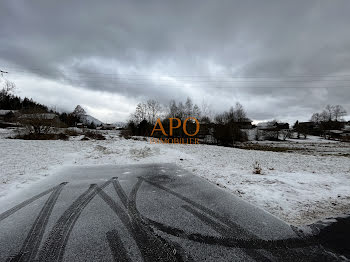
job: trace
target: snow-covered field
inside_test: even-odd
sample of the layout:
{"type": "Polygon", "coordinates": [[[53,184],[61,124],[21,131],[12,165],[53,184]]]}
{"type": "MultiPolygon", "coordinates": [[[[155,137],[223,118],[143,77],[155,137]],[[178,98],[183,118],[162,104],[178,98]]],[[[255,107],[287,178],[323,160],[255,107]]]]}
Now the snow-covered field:
{"type": "Polygon", "coordinates": [[[264,146],[288,148],[301,154],[314,155],[326,156],[330,155],[337,156],[350,156],[350,147],[349,143],[341,142],[333,140],[327,140],[320,137],[310,136],[306,139],[288,139],[285,141],[253,141],[249,143],[256,144],[262,146],[264,146]]]}
{"type": "MultiPolygon", "coordinates": [[[[69,141],[29,141],[4,138],[8,131],[0,130],[0,198],[8,195],[20,188],[25,187],[35,181],[51,174],[57,169],[65,165],[115,164],[119,165],[145,163],[174,163],[198,175],[283,219],[287,222],[296,225],[308,224],[327,217],[350,213],[350,158],[334,154],[328,155],[317,154],[286,153],[250,150],[204,145],[173,145],[151,144],[147,141],[129,140],[118,137],[116,133],[110,133],[109,139],[101,141],[78,141],[77,139],[69,141]],[[253,165],[257,161],[262,169],[262,174],[253,174],[253,165]]],[[[333,151],[350,152],[350,144],[326,143],[333,151]]],[[[292,147],[294,142],[288,142],[292,147]]],[[[312,139],[308,142],[316,143],[312,139]]],[[[322,140],[317,147],[324,142],[322,140]]]]}

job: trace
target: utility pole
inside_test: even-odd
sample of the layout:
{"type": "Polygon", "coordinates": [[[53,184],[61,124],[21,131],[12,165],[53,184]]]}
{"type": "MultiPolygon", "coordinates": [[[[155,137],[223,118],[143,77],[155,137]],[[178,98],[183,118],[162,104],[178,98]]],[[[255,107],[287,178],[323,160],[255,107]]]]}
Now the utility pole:
{"type": "Polygon", "coordinates": [[[9,73],[0,69],[1,76],[3,76],[3,74],[7,74],[9,73]]]}

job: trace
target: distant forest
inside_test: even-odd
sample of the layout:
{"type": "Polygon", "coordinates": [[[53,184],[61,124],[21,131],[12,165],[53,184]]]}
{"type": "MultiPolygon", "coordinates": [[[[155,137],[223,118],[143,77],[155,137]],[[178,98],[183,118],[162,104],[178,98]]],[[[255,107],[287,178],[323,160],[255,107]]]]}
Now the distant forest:
{"type": "Polygon", "coordinates": [[[36,109],[40,109],[44,111],[49,111],[47,106],[41,104],[34,101],[33,100],[26,97],[22,99],[18,96],[17,96],[6,94],[5,95],[1,94],[0,105],[0,109],[11,110],[17,110],[36,109]]]}
{"type": "MultiPolygon", "coordinates": [[[[85,110],[80,106],[78,105],[74,111],[70,113],[63,112],[63,113],[56,112],[55,110],[51,109],[44,105],[33,101],[33,99],[25,97],[24,99],[18,96],[14,95],[15,85],[14,83],[6,80],[2,83],[2,87],[0,90],[0,109],[7,110],[16,110],[21,111],[24,113],[53,113],[57,114],[60,120],[64,125],[69,126],[76,126],[77,123],[81,122],[80,115],[86,114],[85,110]]],[[[92,123],[88,127],[93,129],[97,127],[92,123]]],[[[11,118],[12,114],[8,117],[11,118]]]]}
{"type": "Polygon", "coordinates": [[[49,111],[47,106],[41,104],[34,101],[33,100],[26,97],[23,99],[18,96],[15,96],[13,93],[15,88],[15,84],[14,83],[7,80],[5,80],[0,91],[0,109],[11,110],[15,110],[36,109],[40,109],[47,112],[49,111]]]}

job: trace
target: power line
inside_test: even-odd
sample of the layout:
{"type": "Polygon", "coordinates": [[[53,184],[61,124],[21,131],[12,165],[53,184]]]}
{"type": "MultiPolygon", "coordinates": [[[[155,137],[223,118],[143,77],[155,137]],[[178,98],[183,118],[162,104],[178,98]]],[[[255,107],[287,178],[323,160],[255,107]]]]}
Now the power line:
{"type": "MultiPolygon", "coordinates": [[[[272,79],[263,78],[250,80],[251,77],[232,77],[236,79],[228,80],[212,79],[212,76],[206,76],[210,79],[190,79],[188,75],[186,79],[174,79],[178,82],[172,83],[166,79],[158,78],[153,75],[125,74],[111,74],[96,72],[85,72],[76,72],[75,75],[65,75],[64,72],[57,70],[60,74],[61,78],[57,80],[69,85],[80,87],[87,87],[102,83],[96,83],[101,80],[108,80],[105,89],[119,88],[125,91],[131,88],[138,88],[138,86],[152,85],[160,88],[179,87],[183,86],[185,84],[193,84],[193,87],[203,84],[202,88],[209,89],[214,89],[218,90],[244,88],[250,89],[261,88],[273,88],[286,89],[303,88],[307,89],[350,88],[350,79],[310,79],[311,76],[292,76],[296,79],[280,79],[282,78],[272,79]],[[310,86],[311,82],[341,82],[345,84],[341,86],[326,86],[324,85],[310,86]],[[253,86],[236,85],[236,83],[265,83],[265,85],[251,85],[253,86]],[[284,85],[284,83],[300,83],[298,86],[284,85]],[[248,79],[244,81],[240,80],[235,80],[239,78],[248,79]],[[134,78],[137,77],[144,76],[144,78],[134,78]],[[128,76],[135,76],[132,78],[126,76],[128,76]],[[304,77],[308,79],[299,79],[304,77]],[[233,84],[230,86],[226,86],[229,84],[233,84]],[[302,83],[306,84],[303,87],[302,83]]],[[[329,78],[350,77],[350,75],[331,75],[319,76],[320,77],[329,78]]],[[[14,69],[15,74],[22,72],[27,72],[29,71],[14,69]]],[[[47,73],[39,69],[34,70],[40,72],[44,75],[47,73]]],[[[5,70],[0,72],[7,73],[5,70]]]]}
{"type": "MultiPolygon", "coordinates": [[[[214,83],[220,84],[229,83],[267,83],[271,84],[290,83],[296,83],[319,82],[350,82],[350,79],[307,79],[303,80],[299,79],[273,79],[269,80],[265,79],[257,80],[242,80],[218,79],[220,78],[214,79],[208,76],[208,79],[174,79],[174,81],[192,83],[209,83],[207,84],[214,83]]],[[[148,78],[135,78],[125,77],[125,75],[105,76],[92,76],[88,74],[84,75],[80,74],[81,75],[62,75],[61,78],[68,80],[77,81],[81,80],[84,81],[91,80],[91,81],[95,80],[97,81],[102,80],[106,80],[115,82],[118,81],[131,82],[136,84],[140,83],[141,84],[155,82],[153,81],[162,82],[168,82],[172,80],[165,79],[160,76],[156,77],[149,75],[148,78]]],[[[17,72],[13,74],[18,74],[17,72]]]]}
{"type": "MultiPolygon", "coordinates": [[[[339,78],[350,77],[350,75],[331,75],[327,74],[319,75],[290,75],[268,76],[249,76],[247,75],[241,76],[225,74],[207,75],[180,75],[166,74],[158,76],[155,76],[151,74],[137,74],[115,73],[91,72],[74,72],[75,75],[92,76],[96,75],[96,77],[101,76],[102,79],[106,76],[115,77],[132,77],[135,79],[141,78],[160,77],[186,78],[200,78],[198,79],[204,78],[211,79],[221,77],[225,77],[226,81],[228,78],[237,79],[271,79],[267,81],[287,81],[282,78],[288,79],[289,78],[293,79],[294,78],[339,78]]],[[[26,72],[35,71],[40,72],[44,74],[48,72],[39,68],[28,68],[28,70],[13,68],[13,72],[26,72]]],[[[350,79],[334,79],[336,80],[328,79],[319,79],[319,81],[334,81],[338,80],[343,81],[350,81],[350,79]]],[[[59,73],[64,75],[64,72],[59,70],[48,70],[51,71],[55,71],[59,73]]],[[[302,79],[298,81],[303,81],[302,79]]]]}
{"type": "MultiPolygon", "coordinates": [[[[295,86],[284,86],[279,83],[274,81],[269,83],[266,81],[253,81],[257,83],[265,82],[267,84],[263,86],[256,85],[254,86],[243,86],[245,85],[237,86],[220,86],[220,84],[231,83],[236,83],[231,81],[219,81],[221,80],[213,81],[206,81],[204,80],[195,84],[205,83],[209,84],[212,83],[211,86],[202,86],[203,88],[214,89],[225,89],[229,88],[233,89],[238,88],[245,88],[249,89],[258,88],[278,88],[285,89],[304,88],[308,89],[337,88],[349,88],[350,86],[344,86],[346,85],[338,86],[319,86],[321,85],[313,86],[301,86],[303,85],[295,86]],[[217,86],[213,86],[214,83],[217,86]]],[[[152,79],[144,79],[146,80],[139,79],[135,79],[115,77],[110,79],[108,83],[111,84],[116,84],[113,87],[122,89],[137,88],[137,86],[144,86],[146,83],[151,85],[155,85],[159,87],[169,88],[169,86],[177,87],[181,87],[183,83],[167,83],[166,85],[157,79],[155,83],[152,79]]],[[[66,76],[62,79],[57,79],[66,84],[73,85],[77,87],[87,87],[92,84],[97,84],[95,83],[91,83],[95,80],[101,79],[101,78],[91,77],[87,76],[83,77],[78,77],[66,76]]],[[[248,83],[253,82],[251,81],[241,81],[240,83],[248,83]]],[[[346,80],[332,80],[335,81],[350,81],[350,79],[346,80]]],[[[296,82],[306,82],[301,80],[296,82]]],[[[294,82],[296,81],[284,81],[287,82],[294,82]]],[[[108,79],[106,76],[102,79],[108,79]]],[[[8,73],[7,71],[3,73],[8,73]]]]}

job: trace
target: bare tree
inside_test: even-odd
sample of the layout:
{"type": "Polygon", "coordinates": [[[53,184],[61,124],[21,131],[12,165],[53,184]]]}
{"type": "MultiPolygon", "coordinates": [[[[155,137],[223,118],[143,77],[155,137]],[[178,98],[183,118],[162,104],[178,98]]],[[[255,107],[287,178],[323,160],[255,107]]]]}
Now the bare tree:
{"type": "Polygon", "coordinates": [[[333,106],[329,105],[327,105],[325,109],[325,111],[328,115],[328,121],[332,121],[333,117],[333,113],[334,109],[333,111],[333,106]]]}
{"type": "Polygon", "coordinates": [[[237,122],[241,122],[245,120],[247,118],[246,113],[242,105],[238,102],[237,102],[235,106],[234,115],[235,121],[237,122]]]}
{"type": "Polygon", "coordinates": [[[161,106],[159,102],[155,100],[148,100],[147,103],[147,107],[148,121],[153,124],[155,123],[157,118],[158,118],[161,111],[161,106]]]}
{"type": "Polygon", "coordinates": [[[132,121],[138,124],[139,123],[147,118],[147,104],[143,103],[139,103],[136,107],[136,111],[135,112],[132,116],[132,121]]]}
{"type": "Polygon", "coordinates": [[[179,102],[178,104],[177,117],[181,119],[184,119],[185,117],[185,107],[182,102],[179,102]]]}
{"type": "Polygon", "coordinates": [[[171,100],[168,106],[167,113],[167,117],[177,118],[184,119],[188,117],[194,117],[198,119],[205,115],[203,115],[201,110],[197,104],[193,104],[192,100],[188,97],[185,103],[179,102],[178,104],[173,100],[171,100]]]}
{"type": "Polygon", "coordinates": [[[310,121],[316,123],[320,123],[322,119],[322,118],[320,113],[314,113],[311,118],[310,121]]]}
{"type": "Polygon", "coordinates": [[[201,104],[200,109],[202,117],[207,117],[208,119],[212,119],[214,116],[213,111],[211,107],[207,101],[203,99],[201,104]]]}
{"type": "Polygon", "coordinates": [[[243,107],[240,103],[236,103],[235,108],[231,107],[230,107],[229,111],[224,112],[224,113],[216,115],[215,120],[218,123],[225,124],[235,122],[242,122],[246,120],[244,119],[247,119],[246,113],[243,107]]]}
{"type": "Polygon", "coordinates": [[[325,110],[323,110],[320,115],[320,120],[321,122],[325,122],[329,121],[329,112],[328,112],[325,110]]]}
{"type": "Polygon", "coordinates": [[[185,108],[184,117],[186,118],[192,116],[193,112],[193,104],[192,100],[188,97],[185,103],[185,107],[184,110],[185,108]]]}
{"type": "Polygon", "coordinates": [[[5,79],[4,81],[0,82],[2,87],[0,91],[0,101],[3,101],[5,97],[9,95],[14,92],[14,91],[16,87],[14,83],[5,79]]]}
{"type": "Polygon", "coordinates": [[[225,124],[225,117],[224,113],[219,113],[221,114],[217,114],[214,119],[215,123],[220,124],[225,124]]]}
{"type": "Polygon", "coordinates": [[[171,100],[169,105],[169,109],[168,109],[169,111],[168,116],[173,118],[177,116],[178,110],[178,108],[175,101],[173,100],[171,100]]]}
{"type": "Polygon", "coordinates": [[[325,122],[332,121],[337,121],[343,119],[341,118],[347,114],[347,113],[345,109],[340,105],[327,105],[324,110],[320,113],[314,113],[311,118],[310,121],[311,121],[315,123],[325,122]]]}
{"type": "Polygon", "coordinates": [[[48,113],[45,111],[41,109],[36,108],[34,109],[28,110],[22,115],[18,118],[19,122],[23,125],[30,134],[40,135],[44,135],[49,133],[51,131],[58,127],[60,123],[58,118],[56,114],[52,113],[48,113]]]}
{"type": "Polygon", "coordinates": [[[195,117],[193,118],[199,119],[201,116],[201,112],[199,107],[196,103],[193,107],[192,117],[195,117]]]}
{"type": "Polygon", "coordinates": [[[159,118],[162,112],[162,108],[159,102],[151,99],[145,102],[139,103],[137,104],[135,112],[131,115],[131,120],[134,124],[138,124],[145,120],[152,124],[156,123],[157,118],[159,118]]]}
{"type": "Polygon", "coordinates": [[[345,117],[347,113],[345,109],[340,105],[336,105],[334,106],[333,107],[333,114],[335,121],[336,121],[340,120],[344,115],[345,117]]]}

